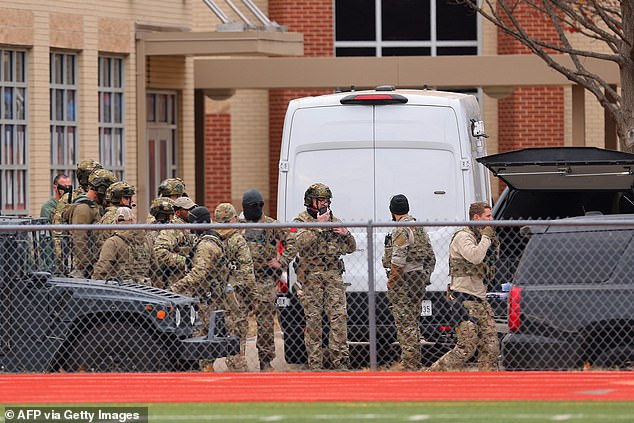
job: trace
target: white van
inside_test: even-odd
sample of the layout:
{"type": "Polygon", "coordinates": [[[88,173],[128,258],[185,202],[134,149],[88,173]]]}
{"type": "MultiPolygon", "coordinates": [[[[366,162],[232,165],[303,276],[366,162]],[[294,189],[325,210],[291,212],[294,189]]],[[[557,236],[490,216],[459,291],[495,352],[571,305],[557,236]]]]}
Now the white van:
{"type": "MultiPolygon", "coordinates": [[[[346,222],[390,222],[389,201],[393,195],[401,193],[408,197],[411,213],[420,221],[467,221],[469,204],[475,201],[490,201],[490,187],[487,170],[474,159],[485,155],[484,130],[478,102],[473,95],[427,90],[397,90],[392,87],[380,87],[370,91],[347,92],[291,100],[285,118],[279,165],[277,216],[280,222],[291,222],[303,209],[303,195],[310,184],[320,181],[329,186],[333,194],[332,209],[334,215],[346,222]]],[[[345,257],[346,271],[343,276],[347,286],[349,325],[350,345],[365,345],[368,340],[367,296],[368,284],[367,257],[367,241],[364,229],[355,229],[358,251],[345,257]]],[[[442,323],[446,305],[442,296],[448,282],[447,248],[453,228],[429,227],[429,232],[437,254],[437,262],[422,319],[425,337],[429,339],[442,323]]],[[[279,300],[286,359],[290,363],[305,362],[303,338],[304,318],[301,306],[293,293],[294,276],[291,270],[289,277],[290,292],[279,300]]],[[[377,336],[379,343],[379,354],[395,341],[395,332],[385,296],[386,276],[381,264],[384,236],[390,228],[377,228],[375,238],[375,278],[377,292],[377,336]]],[[[452,332],[444,325],[446,335],[452,332]]]]}

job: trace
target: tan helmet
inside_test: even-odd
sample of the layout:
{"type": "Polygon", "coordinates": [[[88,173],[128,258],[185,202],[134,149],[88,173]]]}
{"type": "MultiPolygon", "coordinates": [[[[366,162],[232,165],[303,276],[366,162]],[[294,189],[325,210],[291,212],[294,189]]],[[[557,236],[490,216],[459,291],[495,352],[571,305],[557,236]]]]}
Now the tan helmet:
{"type": "Polygon", "coordinates": [[[181,196],[186,196],[185,189],[185,184],[181,178],[168,178],[162,181],[158,189],[158,197],[181,196]]]}
{"type": "Polygon", "coordinates": [[[150,209],[150,214],[156,218],[158,221],[160,217],[165,218],[174,213],[174,202],[172,199],[165,197],[158,197],[153,200],[150,209]]]}
{"type": "Polygon", "coordinates": [[[92,159],[87,159],[89,160],[84,160],[77,165],[77,169],[76,173],[77,179],[79,183],[84,189],[88,189],[89,185],[89,179],[90,175],[94,170],[103,168],[101,164],[97,161],[92,159]]]}
{"type": "Polygon", "coordinates": [[[329,187],[322,183],[315,183],[310,185],[306,191],[304,197],[304,207],[312,207],[312,200],[316,198],[327,198],[329,201],[332,197],[332,193],[329,187]]]}
{"type": "Polygon", "coordinates": [[[114,183],[118,181],[117,177],[110,171],[105,169],[99,168],[101,169],[95,169],[90,175],[88,180],[89,184],[89,188],[95,190],[101,195],[105,195],[108,188],[114,183]]]}
{"type": "Polygon", "coordinates": [[[110,185],[106,191],[105,200],[115,205],[120,205],[122,197],[133,197],[135,194],[135,188],[126,182],[124,181],[117,181],[110,185]]]}
{"type": "Polygon", "coordinates": [[[236,211],[233,205],[229,203],[220,203],[216,208],[214,212],[214,218],[215,222],[220,223],[225,223],[229,222],[231,218],[236,217],[237,215],[236,211]]]}

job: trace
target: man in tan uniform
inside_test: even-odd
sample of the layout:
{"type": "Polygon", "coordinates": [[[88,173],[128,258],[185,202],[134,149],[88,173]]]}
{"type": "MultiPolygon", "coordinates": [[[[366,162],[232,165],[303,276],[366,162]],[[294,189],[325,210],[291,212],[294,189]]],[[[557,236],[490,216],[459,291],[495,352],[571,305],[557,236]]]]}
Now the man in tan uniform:
{"type": "MultiPolygon", "coordinates": [[[[487,279],[492,274],[485,260],[490,247],[496,255],[499,246],[492,226],[461,227],[455,232],[450,245],[450,274],[452,278],[448,293],[450,300],[457,302],[456,306],[464,308],[462,320],[456,328],[457,341],[456,346],[437,361],[428,369],[432,371],[441,371],[459,368],[478,351],[478,366],[480,370],[498,370],[499,343],[493,315],[493,311],[486,298],[487,286],[487,279]]],[[[470,205],[469,216],[472,221],[492,221],[491,207],[486,203],[474,203],[470,205]]]]}

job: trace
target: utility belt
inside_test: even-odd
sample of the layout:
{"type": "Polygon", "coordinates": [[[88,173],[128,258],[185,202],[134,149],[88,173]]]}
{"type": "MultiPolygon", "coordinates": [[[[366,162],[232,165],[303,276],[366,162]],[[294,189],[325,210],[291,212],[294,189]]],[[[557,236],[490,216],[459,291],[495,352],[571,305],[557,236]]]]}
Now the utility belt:
{"type": "Polygon", "coordinates": [[[451,290],[448,285],[446,295],[448,301],[455,302],[460,304],[464,301],[485,302],[487,300],[474,295],[458,291],[451,290]]]}
{"type": "Polygon", "coordinates": [[[479,320],[469,315],[468,311],[463,304],[464,301],[471,301],[483,303],[485,300],[473,295],[461,292],[451,290],[448,285],[446,293],[446,298],[450,303],[453,325],[456,326],[461,322],[465,322],[469,321],[477,324],[479,320]]]}
{"type": "Polygon", "coordinates": [[[342,275],[345,271],[345,265],[343,259],[339,258],[329,257],[321,257],[299,258],[295,259],[300,263],[300,266],[304,266],[307,272],[337,270],[342,275]]]}

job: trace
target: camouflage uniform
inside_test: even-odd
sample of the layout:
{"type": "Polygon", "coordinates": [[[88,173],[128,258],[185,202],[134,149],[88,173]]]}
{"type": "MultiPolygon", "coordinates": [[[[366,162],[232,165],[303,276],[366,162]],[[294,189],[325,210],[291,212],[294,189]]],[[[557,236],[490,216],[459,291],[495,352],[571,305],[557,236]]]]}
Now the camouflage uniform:
{"type": "MultiPolygon", "coordinates": [[[[95,234],[89,230],[76,230],[71,233],[73,257],[73,270],[71,274],[72,277],[88,278],[92,275],[93,266],[99,254],[95,234]]],[[[98,202],[86,195],[78,197],[71,206],[65,209],[61,219],[72,224],[94,224],[98,222],[101,216],[100,205],[98,202]]],[[[89,193],[93,192],[98,196],[105,196],[105,192],[108,186],[116,181],[116,177],[110,171],[103,169],[97,169],[91,173],[89,181],[90,187],[89,193]]]]}
{"type": "MultiPolygon", "coordinates": [[[[176,199],[172,197],[179,197],[185,195],[186,197],[185,188],[185,184],[181,178],[167,178],[160,183],[158,190],[158,194],[157,198],[168,197],[174,199],[176,199]]],[[[146,223],[150,224],[155,222],[155,218],[150,212],[146,219],[146,223]]],[[[181,220],[183,219],[178,219],[178,221],[172,223],[186,223],[181,220]]]]}
{"type": "Polygon", "coordinates": [[[125,230],[119,231],[114,231],[114,234],[105,241],[103,245],[92,275],[92,279],[119,279],[124,281],[146,285],[152,285],[148,275],[150,260],[150,251],[147,244],[147,239],[143,231],[125,230]]]}
{"type": "MultiPolygon", "coordinates": [[[[265,370],[270,367],[271,361],[275,358],[274,325],[277,312],[276,301],[276,288],[283,269],[276,269],[269,267],[268,262],[272,259],[278,258],[277,241],[281,242],[284,249],[278,260],[283,268],[287,267],[296,255],[294,235],[287,229],[277,229],[252,228],[244,230],[243,234],[250,248],[256,279],[254,298],[254,308],[257,325],[257,339],[256,343],[261,369],[265,370]]],[[[276,219],[264,215],[257,222],[248,223],[276,223],[276,219]]],[[[241,218],[240,222],[247,223],[247,219],[241,218]]]]}
{"type": "MultiPolygon", "coordinates": [[[[240,354],[228,357],[226,361],[229,369],[235,371],[247,371],[246,356],[246,339],[248,335],[248,313],[253,303],[256,290],[253,263],[249,245],[238,229],[218,229],[218,232],[225,243],[225,253],[229,268],[229,277],[225,301],[227,313],[227,325],[231,334],[240,337],[240,354]]],[[[237,217],[234,207],[228,203],[222,203],[217,206],[214,215],[215,221],[219,223],[228,223],[233,217],[237,217]]]]}
{"type": "MultiPolygon", "coordinates": [[[[420,327],[419,322],[426,285],[430,284],[430,277],[435,265],[435,257],[428,234],[423,227],[396,227],[392,229],[391,236],[386,236],[386,247],[384,251],[383,264],[385,268],[398,273],[392,276],[394,284],[388,287],[387,295],[397,331],[398,340],[401,347],[401,365],[404,370],[418,370],[421,365],[420,327]]],[[[417,220],[408,214],[400,218],[398,222],[411,222],[417,220]]]]}
{"type": "MultiPolygon", "coordinates": [[[[71,222],[63,217],[65,212],[75,200],[86,194],[89,188],[89,177],[93,170],[102,168],[101,164],[94,160],[85,160],[77,165],[76,175],[80,185],[73,191],[71,196],[67,193],[60,197],[55,208],[51,214],[51,224],[67,224],[71,222]]],[[[55,241],[56,269],[56,273],[61,274],[68,275],[73,267],[71,251],[71,237],[69,231],[53,231],[53,237],[55,241]]],[[[66,216],[71,215],[67,211],[66,216]]]]}
{"type": "MultiPolygon", "coordinates": [[[[157,260],[154,250],[154,245],[161,230],[148,230],[146,234],[146,244],[150,253],[150,257],[149,276],[152,281],[152,285],[163,289],[164,283],[163,278],[163,274],[157,260]]],[[[153,220],[152,224],[165,224],[171,222],[170,217],[174,212],[173,200],[165,197],[159,197],[154,199],[150,207],[150,214],[154,220],[153,220]]]]}
{"type": "MultiPolygon", "coordinates": [[[[336,369],[346,369],[350,366],[347,339],[347,302],[342,274],[344,270],[341,256],[356,251],[356,242],[352,234],[342,235],[334,233],[331,229],[315,228],[298,228],[296,236],[297,259],[299,263],[298,275],[303,281],[301,300],[304,310],[306,321],[305,343],[308,357],[308,365],[310,370],[319,370],[323,368],[322,333],[322,315],[324,310],[329,320],[330,330],[328,344],[332,366],[336,369]]],[[[306,191],[325,191],[317,196],[331,198],[330,190],[322,184],[314,184],[306,191]]],[[[318,220],[305,210],[295,218],[294,222],[314,222],[318,220]]],[[[331,216],[330,221],[337,222],[342,221],[331,216]]]]}
{"type": "Polygon", "coordinates": [[[191,234],[188,230],[178,229],[163,229],[158,234],[153,244],[153,255],[158,266],[159,277],[163,282],[163,288],[167,289],[170,283],[180,280],[188,270],[188,264],[189,256],[193,246],[193,239],[191,234]]]}
{"type": "Polygon", "coordinates": [[[210,312],[214,310],[223,309],[224,297],[227,280],[227,265],[224,256],[224,243],[217,234],[206,232],[197,236],[192,263],[192,268],[187,274],[170,286],[171,290],[180,294],[201,298],[199,314],[201,321],[201,325],[198,336],[207,335],[209,322],[210,312]]]}
{"type": "MultiPolygon", "coordinates": [[[[109,204],[98,223],[101,224],[116,224],[116,212],[118,207],[122,205],[122,198],[127,197],[132,198],[135,193],[135,188],[124,181],[117,181],[110,186],[106,191],[105,199],[107,204],[109,204]]],[[[97,242],[100,249],[103,243],[115,233],[115,229],[111,230],[103,230],[98,232],[97,237],[97,242]]]]}
{"type": "Polygon", "coordinates": [[[486,298],[485,266],[483,262],[494,238],[480,235],[479,231],[466,227],[456,231],[450,244],[450,272],[452,279],[450,286],[451,294],[455,301],[462,304],[466,311],[465,316],[456,328],[457,342],[456,346],[437,361],[429,369],[433,371],[442,371],[461,367],[468,360],[478,351],[478,367],[482,370],[498,370],[497,363],[499,352],[499,343],[493,315],[493,311],[486,298]]]}

